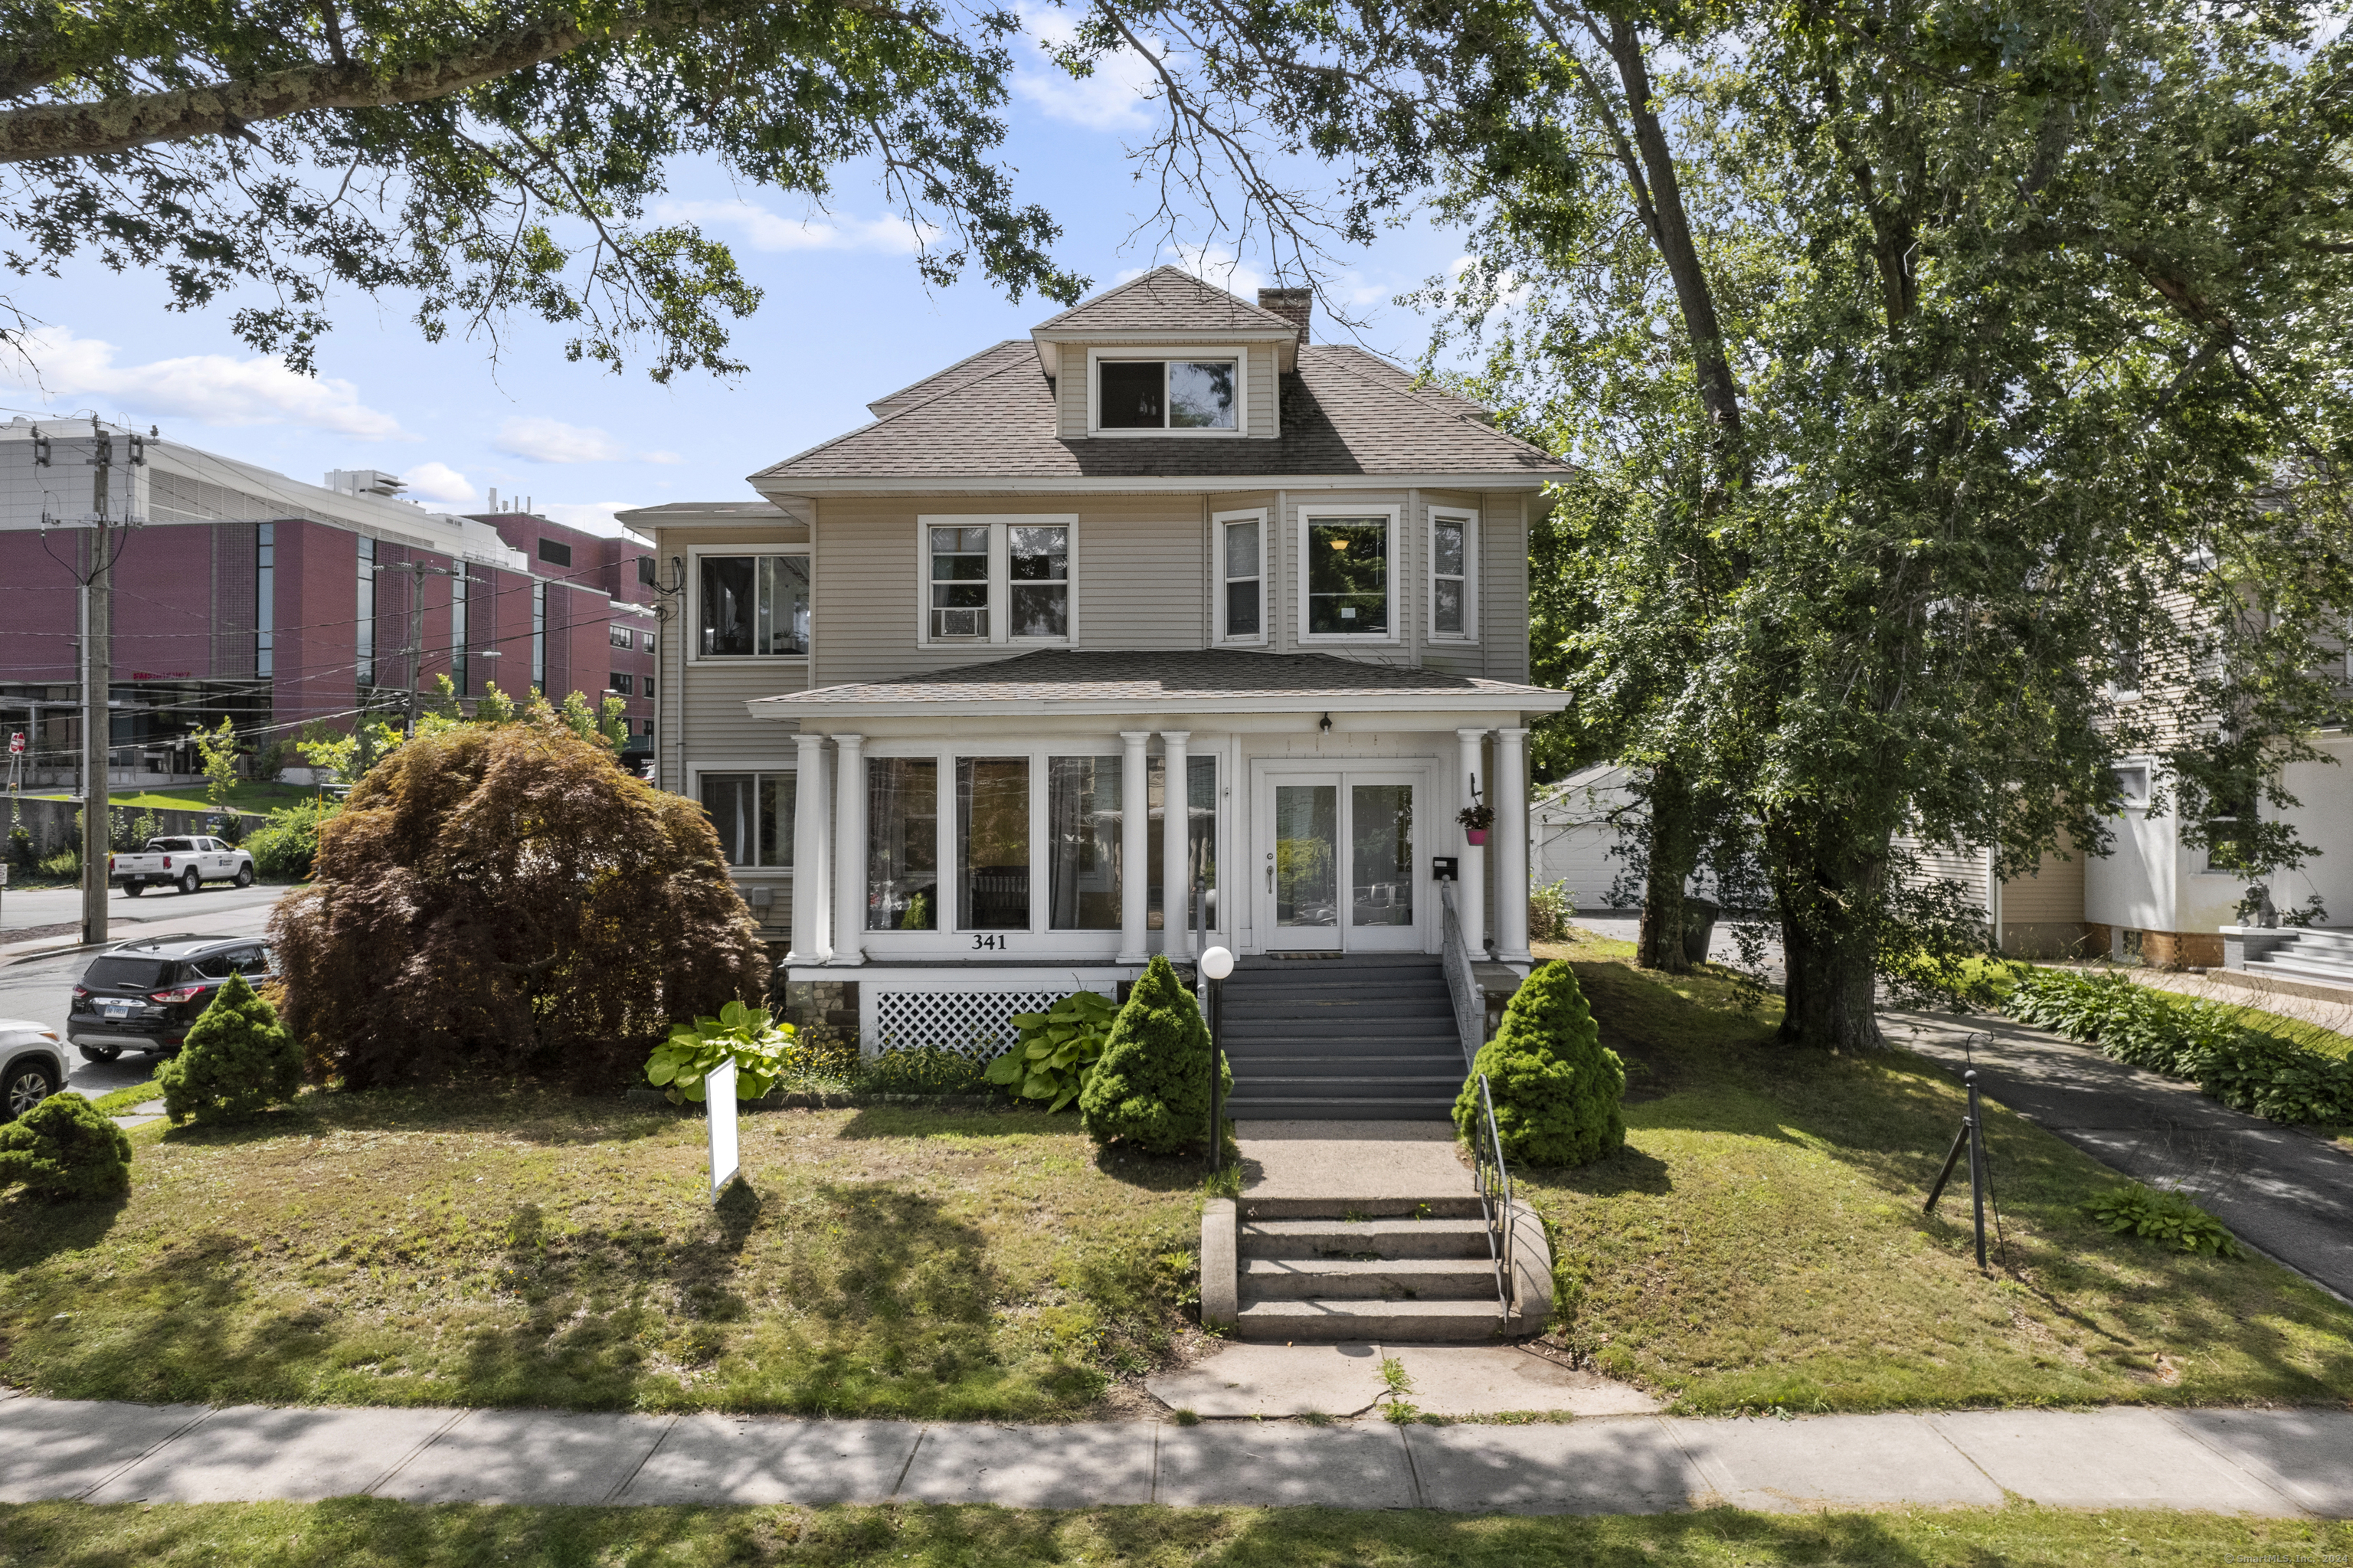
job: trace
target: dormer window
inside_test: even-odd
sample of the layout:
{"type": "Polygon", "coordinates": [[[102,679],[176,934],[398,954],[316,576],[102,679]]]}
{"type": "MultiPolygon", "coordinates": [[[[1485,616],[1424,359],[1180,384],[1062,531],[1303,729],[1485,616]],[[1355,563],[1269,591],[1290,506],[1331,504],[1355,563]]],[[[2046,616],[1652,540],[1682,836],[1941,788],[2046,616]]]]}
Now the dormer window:
{"type": "Polygon", "coordinates": [[[1096,429],[1108,431],[1162,430],[1237,431],[1240,427],[1240,365],[1237,357],[1191,359],[1097,359],[1096,364],[1096,429]]]}

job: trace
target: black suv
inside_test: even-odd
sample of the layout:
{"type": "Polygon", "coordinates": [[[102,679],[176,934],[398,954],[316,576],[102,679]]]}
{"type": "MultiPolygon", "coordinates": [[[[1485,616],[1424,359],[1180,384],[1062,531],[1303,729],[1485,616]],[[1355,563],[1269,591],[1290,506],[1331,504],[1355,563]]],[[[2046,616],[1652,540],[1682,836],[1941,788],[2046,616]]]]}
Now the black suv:
{"type": "Polygon", "coordinates": [[[75,986],[68,1019],[68,1037],[89,1061],[112,1061],[126,1049],[174,1053],[231,973],[242,973],[254,984],[274,975],[269,943],[255,938],[221,938],[181,936],[144,938],[112,948],[93,959],[75,986]]]}

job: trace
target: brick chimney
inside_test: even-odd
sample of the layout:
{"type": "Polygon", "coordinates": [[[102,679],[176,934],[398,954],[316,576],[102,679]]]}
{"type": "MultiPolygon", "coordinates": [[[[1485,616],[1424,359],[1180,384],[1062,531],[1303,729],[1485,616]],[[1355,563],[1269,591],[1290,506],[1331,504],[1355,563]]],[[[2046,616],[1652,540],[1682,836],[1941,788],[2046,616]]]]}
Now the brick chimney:
{"type": "Polygon", "coordinates": [[[1313,291],[1307,288],[1261,288],[1257,294],[1257,303],[1261,308],[1293,322],[1298,328],[1299,343],[1309,343],[1313,291]]]}

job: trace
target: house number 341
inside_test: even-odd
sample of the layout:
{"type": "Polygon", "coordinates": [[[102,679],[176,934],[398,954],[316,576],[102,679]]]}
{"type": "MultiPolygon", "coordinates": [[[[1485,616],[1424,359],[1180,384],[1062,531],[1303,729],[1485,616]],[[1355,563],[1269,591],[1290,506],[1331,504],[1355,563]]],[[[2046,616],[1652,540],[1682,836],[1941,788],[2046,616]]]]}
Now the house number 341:
{"type": "Polygon", "coordinates": [[[977,949],[1009,949],[1009,938],[1003,934],[981,935],[976,934],[973,938],[973,948],[977,949]]]}

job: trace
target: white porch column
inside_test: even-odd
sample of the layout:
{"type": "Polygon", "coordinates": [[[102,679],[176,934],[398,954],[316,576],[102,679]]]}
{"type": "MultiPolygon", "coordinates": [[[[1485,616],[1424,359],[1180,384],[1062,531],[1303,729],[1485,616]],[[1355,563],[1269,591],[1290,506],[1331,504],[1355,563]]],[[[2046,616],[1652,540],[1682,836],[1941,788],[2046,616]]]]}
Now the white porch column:
{"type": "MultiPolygon", "coordinates": [[[[1454,826],[1452,842],[1459,859],[1458,909],[1465,947],[1473,962],[1484,959],[1484,850],[1469,843],[1460,824],[1454,826]]],[[[1492,802],[1495,797],[1491,780],[1482,779],[1482,746],[1485,730],[1464,727],[1456,731],[1459,744],[1457,793],[1463,806],[1473,804],[1473,787],[1482,791],[1478,798],[1492,802]]]]}
{"type": "Polygon", "coordinates": [[[794,874],[788,964],[814,964],[827,961],[825,909],[832,893],[825,871],[827,830],[823,736],[804,733],[795,736],[797,752],[796,802],[792,836],[794,874]]]}
{"type": "Polygon", "coordinates": [[[1528,794],[1525,783],[1525,727],[1504,727],[1497,729],[1493,789],[1491,797],[1495,805],[1496,936],[1499,959],[1505,962],[1534,962],[1528,943],[1528,794]]]}
{"type": "Polygon", "coordinates": [[[1192,957],[1192,928],[1188,869],[1189,829],[1187,774],[1189,731],[1165,731],[1161,733],[1164,758],[1164,814],[1163,835],[1164,891],[1164,951],[1173,961],[1192,957]]]}
{"type": "Polygon", "coordinates": [[[846,965],[861,964],[865,906],[865,792],[862,764],[862,735],[835,735],[838,755],[835,821],[836,831],[832,866],[835,890],[832,963],[846,965]]]}
{"type": "Polygon", "coordinates": [[[1120,732],[1124,747],[1122,775],[1122,941],[1116,962],[1139,965],[1148,959],[1148,807],[1146,747],[1150,738],[1149,731],[1120,732]]]}

